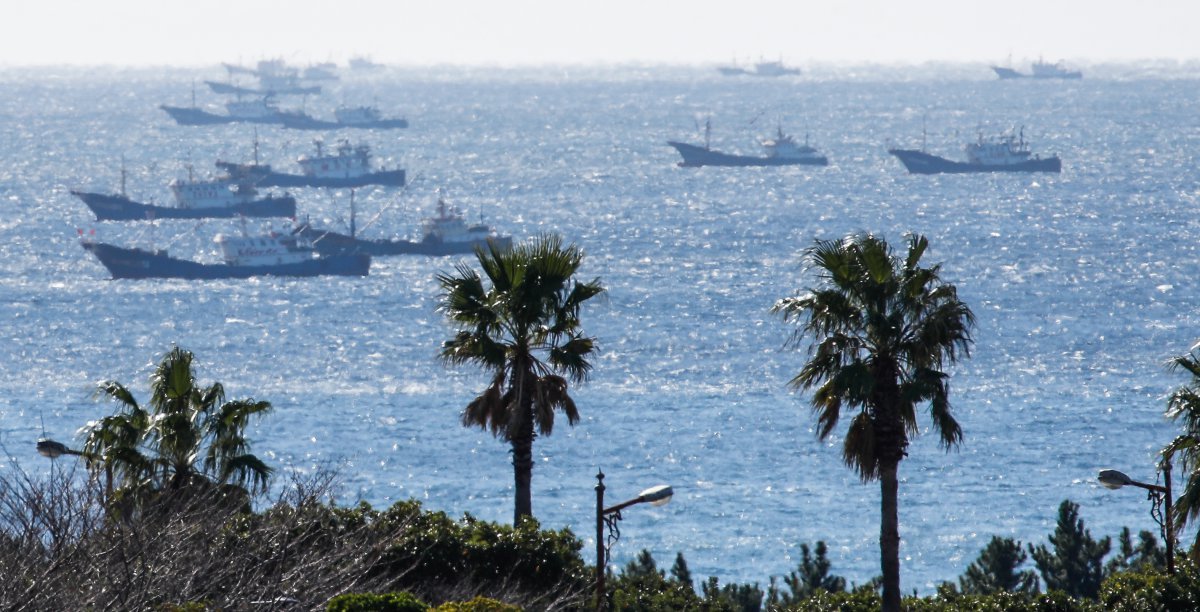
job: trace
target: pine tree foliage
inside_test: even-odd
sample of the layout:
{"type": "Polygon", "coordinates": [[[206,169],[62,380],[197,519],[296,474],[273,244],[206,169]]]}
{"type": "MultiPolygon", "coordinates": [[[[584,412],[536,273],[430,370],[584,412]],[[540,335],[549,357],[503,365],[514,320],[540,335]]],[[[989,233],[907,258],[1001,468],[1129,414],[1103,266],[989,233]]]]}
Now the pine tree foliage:
{"type": "Polygon", "coordinates": [[[1079,505],[1069,500],[1064,500],[1060,506],[1056,529],[1049,537],[1050,548],[1045,545],[1031,546],[1029,549],[1048,591],[1062,591],[1071,596],[1092,599],[1097,597],[1104,574],[1104,558],[1111,549],[1111,539],[1107,536],[1100,540],[1094,540],[1079,516],[1079,505]]]}
{"type": "Polygon", "coordinates": [[[1034,571],[1019,569],[1028,559],[1021,543],[1012,539],[993,536],[978,558],[970,564],[959,580],[962,593],[985,595],[1001,592],[1008,592],[1033,594],[1038,592],[1038,579],[1034,571]]]}

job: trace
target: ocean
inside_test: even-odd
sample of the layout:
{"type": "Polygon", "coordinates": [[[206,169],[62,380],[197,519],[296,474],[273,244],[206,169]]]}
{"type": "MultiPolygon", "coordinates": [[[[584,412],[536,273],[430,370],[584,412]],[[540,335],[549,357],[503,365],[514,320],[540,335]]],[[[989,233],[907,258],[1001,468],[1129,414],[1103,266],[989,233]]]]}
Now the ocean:
{"type": "MultiPolygon", "coordinates": [[[[768,311],[774,302],[814,284],[800,257],[814,241],[869,230],[902,247],[906,231],[929,236],[928,264],[938,262],[978,317],[971,357],[950,369],[952,410],[966,433],[961,449],[943,453],[932,434],[916,438],[900,468],[901,586],[924,593],[960,575],[993,535],[1045,544],[1063,499],[1076,501],[1093,536],[1117,535],[1122,526],[1156,531],[1144,494],[1099,488],[1096,471],[1110,466],[1155,483],[1155,453],[1179,431],[1163,417],[1166,396],[1187,379],[1163,366],[1199,339],[1197,235],[1200,68],[1171,65],[1093,66],[1079,82],[999,81],[983,65],[816,67],[793,79],[728,78],[702,67],[398,68],[344,76],[323,95],[280,100],[324,118],[339,104],[368,104],[411,121],[408,130],[315,133],[270,126],[177,126],[157,106],[222,103],[201,81],[224,78],[220,69],[5,68],[0,76],[0,332],[0,439],[9,469],[50,470],[32,445],[43,434],[74,444],[77,428],[113,410],[91,396],[96,381],[119,379],[145,399],[150,368],[174,343],[194,352],[200,382],[222,381],[230,397],[270,400],[276,410],[252,429],[253,450],[282,473],[337,469],[343,504],[419,499],[428,509],[507,522],[513,510],[509,448],[485,432],[460,426],[459,411],[487,382],[482,371],[442,365],[436,354],[451,330],[437,311],[437,275],[471,258],[377,258],[367,278],[116,281],[78,245],[79,232],[116,243],[169,248],[174,255],[216,261],[214,234],[238,230],[230,221],[97,222],[69,189],[115,191],[124,166],[133,198],[167,203],[171,178],[215,174],[214,160],[261,160],[289,172],[317,138],[369,144],[380,165],[407,168],[410,186],[356,191],[361,236],[412,236],[439,196],[519,239],[555,232],[587,253],[581,276],[601,279],[608,296],[587,304],[581,318],[600,349],[590,381],[572,389],[583,421],[535,441],[534,511],[544,528],[571,528],[593,552],[595,474],[603,469],[610,504],[658,483],[675,487],[670,505],[626,509],[611,562],[621,566],[645,548],[666,568],[681,551],[695,576],[761,584],[797,567],[800,543],[827,542],[833,573],[860,584],[878,575],[879,484],[861,482],[840,460],[841,433],[818,441],[806,396],[786,387],[806,356],[784,344],[792,329],[768,311]],[[920,147],[954,159],[977,136],[1021,130],[1036,153],[1062,157],[1062,174],[909,175],[886,151],[889,146],[920,147]],[[751,154],[778,126],[828,155],[829,167],[680,168],[667,140],[699,142],[707,119],[714,149],[751,154]]],[[[349,192],[297,189],[300,213],[333,228],[346,226],[349,192]]]]}

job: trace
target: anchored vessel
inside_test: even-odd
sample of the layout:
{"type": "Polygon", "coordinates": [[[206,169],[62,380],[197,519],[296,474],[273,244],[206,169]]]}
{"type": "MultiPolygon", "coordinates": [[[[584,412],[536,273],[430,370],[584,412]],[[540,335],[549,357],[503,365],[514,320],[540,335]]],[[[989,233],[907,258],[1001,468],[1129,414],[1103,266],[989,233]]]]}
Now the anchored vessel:
{"type": "Polygon", "coordinates": [[[729,76],[745,75],[756,76],[777,77],[782,76],[797,75],[801,73],[799,69],[786,66],[780,61],[759,60],[751,69],[741,68],[735,64],[728,66],[721,66],[717,69],[722,75],[729,76]]]}
{"type": "Polygon", "coordinates": [[[125,190],[125,172],[122,168],[120,194],[109,194],[72,190],[71,194],[81,199],[93,212],[99,221],[112,220],[118,221],[160,218],[195,219],[206,218],[263,217],[295,217],[296,201],[289,195],[278,196],[270,195],[260,198],[252,183],[230,177],[224,177],[208,180],[194,180],[191,176],[186,180],[175,179],[169,185],[176,202],[176,206],[166,206],[137,202],[127,196],[125,190]]]}
{"type": "Polygon", "coordinates": [[[260,99],[232,101],[226,103],[227,114],[218,114],[196,107],[160,106],[177,124],[188,126],[241,123],[273,124],[293,129],[326,130],[349,128],[374,129],[388,129],[407,128],[409,124],[405,118],[384,118],[376,108],[366,106],[338,108],[334,111],[335,121],[322,120],[300,111],[279,109],[269,96],[260,99]]]}
{"type": "Polygon", "coordinates": [[[283,118],[283,125],[288,128],[299,129],[327,130],[345,128],[382,129],[408,128],[408,121],[402,118],[384,118],[376,108],[367,106],[344,107],[334,110],[335,121],[327,121],[300,114],[292,114],[283,118]]]}
{"type": "Polygon", "coordinates": [[[232,101],[225,103],[227,114],[219,114],[210,112],[195,106],[189,107],[180,107],[160,104],[160,108],[173,118],[177,124],[189,126],[221,124],[245,122],[252,123],[286,125],[290,122],[318,121],[302,112],[280,110],[269,96],[257,99],[232,101]]]}
{"type": "Polygon", "coordinates": [[[887,151],[898,158],[910,173],[917,174],[997,172],[1061,172],[1061,161],[1056,155],[1044,158],[1032,155],[1021,131],[1019,138],[1009,134],[986,140],[980,135],[978,142],[968,143],[965,147],[967,162],[954,161],[918,150],[892,148],[887,151]]]}
{"type": "Polygon", "coordinates": [[[674,141],[666,143],[678,151],[684,160],[678,164],[683,167],[714,166],[750,166],[827,165],[829,160],[806,142],[802,145],[798,144],[778,127],[776,138],[761,142],[767,156],[750,156],[724,153],[712,150],[709,144],[710,125],[706,122],[705,131],[705,145],[701,146],[674,141]]]}
{"type": "Polygon", "coordinates": [[[356,236],[353,199],[351,203],[351,222],[349,235],[311,227],[307,221],[299,226],[298,233],[311,241],[318,252],[328,255],[364,253],[374,256],[412,254],[437,256],[473,253],[478,248],[485,248],[489,245],[503,249],[511,248],[512,237],[499,235],[495,229],[483,223],[468,225],[461,212],[438,199],[438,216],[423,219],[420,240],[374,239],[363,239],[356,236]]]}
{"type": "Polygon", "coordinates": [[[1046,79],[1060,79],[1069,80],[1082,78],[1082,71],[1067,69],[1062,62],[1047,62],[1040,59],[1032,64],[1030,74],[1024,74],[1010,67],[992,66],[993,70],[1000,79],[1019,79],[1023,78],[1046,79]]]}
{"type": "Polygon", "coordinates": [[[234,236],[218,235],[215,239],[222,252],[224,262],[209,264],[171,257],[166,250],[151,250],[123,247],[87,239],[81,241],[82,247],[95,256],[110,272],[114,279],[176,278],[183,279],[212,279],[245,278],[257,276],[287,276],[306,277],[326,275],[351,276],[365,276],[369,273],[370,256],[365,254],[348,254],[332,256],[319,256],[308,240],[294,234],[269,233],[261,236],[234,236]]]}
{"type": "Polygon", "coordinates": [[[301,167],[302,174],[283,173],[274,171],[269,164],[245,164],[217,161],[216,165],[234,177],[260,186],[273,187],[317,187],[354,188],[368,185],[401,186],[405,184],[405,169],[372,170],[370,148],[366,144],[354,146],[345,140],[340,141],[332,153],[327,153],[318,139],[315,156],[302,156],[297,160],[301,167]]]}

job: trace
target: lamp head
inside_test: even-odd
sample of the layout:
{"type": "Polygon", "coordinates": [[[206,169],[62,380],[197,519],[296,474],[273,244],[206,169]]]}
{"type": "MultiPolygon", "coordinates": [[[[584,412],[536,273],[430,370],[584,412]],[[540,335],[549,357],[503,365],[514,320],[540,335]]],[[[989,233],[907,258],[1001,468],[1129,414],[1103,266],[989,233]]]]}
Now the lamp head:
{"type": "Polygon", "coordinates": [[[46,438],[37,440],[37,452],[43,456],[51,459],[55,459],[65,454],[68,454],[69,449],[62,443],[46,438]]]}
{"type": "Polygon", "coordinates": [[[1102,486],[1111,489],[1118,489],[1124,486],[1135,483],[1132,479],[1122,472],[1117,470],[1109,469],[1099,471],[1098,480],[1102,486]]]}
{"type": "Polygon", "coordinates": [[[641,492],[639,496],[643,501],[648,502],[655,506],[662,506],[669,502],[673,495],[673,491],[671,485],[659,485],[647,489],[641,492]]]}

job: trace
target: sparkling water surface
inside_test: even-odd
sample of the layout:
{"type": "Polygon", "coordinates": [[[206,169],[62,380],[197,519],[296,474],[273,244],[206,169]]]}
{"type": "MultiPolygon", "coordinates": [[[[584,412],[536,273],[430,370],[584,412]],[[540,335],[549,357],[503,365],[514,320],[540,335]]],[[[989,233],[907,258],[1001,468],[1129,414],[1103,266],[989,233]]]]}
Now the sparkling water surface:
{"type": "MultiPolygon", "coordinates": [[[[815,240],[869,229],[902,246],[905,231],[929,236],[928,262],[938,262],[979,318],[972,357],[952,370],[952,407],[967,436],[960,450],[944,454],[931,434],[916,439],[899,471],[903,588],[928,593],[942,580],[955,580],[994,534],[1044,543],[1062,499],[1074,499],[1094,536],[1115,535],[1123,527],[1155,529],[1142,494],[1098,488],[1096,470],[1110,466],[1154,482],[1154,455],[1177,431],[1162,418],[1166,395],[1185,380],[1162,365],[1200,338],[1196,308],[1200,132],[1196,69],[1109,67],[1076,82],[998,82],[982,66],[814,71],[793,80],[728,79],[711,70],[645,67],[514,71],[398,69],[366,76],[347,73],[331,92],[302,101],[307,112],[327,117],[338,104],[370,104],[412,123],[406,130],[317,133],[266,126],[177,127],[157,105],[190,105],[194,82],[221,77],[220,70],[0,70],[0,326],[8,349],[0,353],[0,443],[23,469],[48,470],[31,443],[43,432],[69,442],[77,428],[113,409],[91,398],[95,381],[117,378],[145,398],[150,367],[174,342],[196,353],[200,382],[222,381],[231,397],[266,398],[277,409],[252,432],[256,452],[284,471],[335,465],[343,477],[345,503],[416,498],[433,510],[511,521],[512,491],[508,447],[484,432],[459,426],[459,411],[487,382],[481,371],[441,365],[436,350],[451,331],[436,311],[436,276],[467,258],[377,258],[368,278],[116,281],[77,245],[78,229],[120,244],[167,247],[176,255],[215,261],[213,234],[238,230],[229,221],[96,222],[69,189],[116,190],[123,158],[131,197],[165,202],[171,178],[214,173],[213,160],[249,160],[257,138],[260,159],[290,172],[315,137],[368,143],[382,165],[406,167],[412,184],[402,191],[368,187],[355,193],[364,236],[411,235],[441,195],[519,239],[555,231],[587,252],[583,276],[601,278],[609,296],[583,310],[584,325],[601,347],[590,382],[572,390],[584,419],[535,442],[534,511],[545,527],[570,527],[592,547],[595,473],[604,470],[610,503],[667,482],[677,491],[670,505],[626,510],[613,561],[622,565],[645,547],[666,567],[682,551],[695,575],[762,583],[797,566],[800,542],[827,541],[834,572],[860,584],[878,574],[878,484],[863,484],[840,461],[840,433],[817,441],[806,398],[786,388],[806,355],[783,347],[790,329],[767,311],[774,301],[813,283],[800,269],[800,253],[815,240]],[[919,146],[955,159],[968,139],[1022,127],[1035,152],[1063,157],[1062,175],[911,176],[885,151],[890,145],[919,146]],[[680,168],[667,139],[698,141],[704,119],[712,121],[714,148],[749,153],[779,125],[828,154],[828,168],[680,168]]],[[[296,189],[301,213],[330,226],[345,226],[349,192],[296,189]]],[[[197,103],[216,106],[222,99],[197,87],[197,103]]]]}

